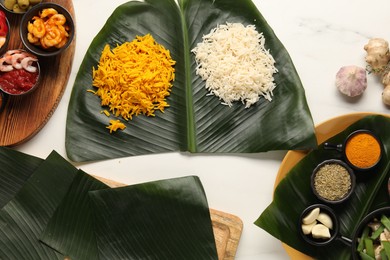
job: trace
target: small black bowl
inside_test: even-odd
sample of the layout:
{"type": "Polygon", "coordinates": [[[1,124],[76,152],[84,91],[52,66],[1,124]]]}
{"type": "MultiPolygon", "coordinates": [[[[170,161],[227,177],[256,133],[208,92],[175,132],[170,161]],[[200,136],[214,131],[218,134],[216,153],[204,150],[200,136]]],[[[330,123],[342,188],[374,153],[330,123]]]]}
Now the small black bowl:
{"type": "Polygon", "coordinates": [[[334,211],[329,207],[323,204],[313,204],[305,209],[301,214],[299,220],[298,225],[298,229],[301,236],[306,242],[312,245],[317,246],[325,246],[332,242],[333,241],[338,237],[339,237],[339,224],[338,219],[334,211]],[[330,229],[330,233],[331,237],[328,239],[322,239],[314,238],[309,234],[307,235],[303,233],[302,226],[302,221],[314,208],[319,208],[321,212],[325,213],[331,218],[333,225],[332,229],[330,229]]]}
{"type": "Polygon", "coordinates": [[[34,54],[38,56],[44,57],[55,56],[61,53],[69,47],[73,40],[75,35],[75,28],[74,21],[70,13],[61,5],[49,2],[45,2],[35,6],[30,9],[24,14],[20,24],[20,36],[24,47],[29,51],[34,54]],[[27,37],[28,33],[28,23],[31,22],[34,16],[39,16],[39,14],[42,10],[52,8],[56,10],[59,14],[63,14],[66,19],[66,24],[69,28],[69,36],[66,43],[61,48],[51,47],[46,49],[34,44],[30,43],[27,37]]]}
{"type": "Polygon", "coordinates": [[[356,185],[356,178],[353,170],[344,162],[340,160],[334,159],[330,159],[324,161],[317,165],[313,172],[311,176],[311,187],[313,192],[317,197],[317,198],[326,203],[332,204],[336,204],[341,203],[345,201],[350,197],[353,192],[356,185]],[[336,200],[331,200],[320,195],[315,186],[315,179],[318,172],[323,167],[327,166],[328,165],[337,165],[342,167],[348,172],[350,179],[351,184],[349,189],[348,191],[343,197],[336,200]]]}
{"type": "Polygon", "coordinates": [[[377,219],[381,219],[379,218],[383,215],[387,215],[385,216],[390,217],[390,207],[384,207],[373,211],[364,217],[360,222],[358,226],[355,230],[353,234],[353,238],[352,240],[351,249],[352,259],[361,259],[357,251],[358,243],[364,229],[368,224],[370,222],[376,218],[377,219]]]}
{"type": "MultiPolygon", "coordinates": [[[[0,0],[0,4],[3,8],[3,9],[12,14],[15,14],[22,15],[26,13],[27,9],[23,9],[19,8],[19,10],[15,10],[7,8],[6,4],[4,3],[7,1],[3,0],[0,0]]],[[[31,4],[31,2],[29,8],[31,8],[31,7],[41,3],[43,1],[36,1],[36,3],[31,4]]]]}
{"type": "MultiPolygon", "coordinates": [[[[37,76],[35,83],[32,87],[26,90],[24,88],[20,88],[20,84],[19,86],[12,85],[11,87],[9,84],[9,80],[4,80],[5,84],[3,86],[3,77],[12,77],[15,75],[6,75],[9,71],[0,71],[0,90],[6,94],[11,97],[14,96],[18,96],[25,95],[34,91],[39,85],[40,80],[41,76],[41,72],[38,58],[34,55],[22,49],[17,49],[15,50],[9,50],[4,54],[0,58],[1,59],[5,59],[5,57],[9,57],[15,54],[16,55],[22,54],[24,58],[29,58],[34,58],[34,62],[30,60],[28,64],[25,65],[31,65],[36,68],[37,76]]],[[[24,69],[21,65],[22,61],[20,62],[20,68],[16,68],[12,64],[4,63],[8,66],[14,67],[14,68],[10,70],[28,70],[28,68],[24,69]]],[[[23,58],[19,58],[22,60],[23,58]]]]}
{"type": "Polygon", "coordinates": [[[378,165],[381,160],[383,153],[383,145],[381,141],[378,136],[375,135],[372,131],[365,129],[361,129],[355,131],[348,135],[348,136],[344,141],[344,142],[340,144],[324,143],[324,149],[334,149],[342,153],[343,157],[343,159],[350,167],[356,171],[361,173],[369,171],[373,169],[378,165]],[[346,152],[348,144],[351,139],[355,137],[360,134],[367,134],[373,137],[377,142],[379,144],[380,154],[375,163],[372,164],[367,167],[361,167],[352,162],[348,157],[347,152],[346,152]]]}
{"type": "Polygon", "coordinates": [[[382,157],[383,151],[383,146],[381,140],[371,131],[365,129],[361,129],[353,132],[346,138],[344,145],[344,149],[343,151],[345,160],[350,166],[356,170],[363,171],[368,171],[376,167],[380,161],[382,157]],[[348,157],[346,150],[347,150],[348,142],[358,135],[360,134],[367,134],[374,138],[378,144],[380,150],[380,154],[375,163],[367,167],[360,167],[354,164],[348,157]]]}

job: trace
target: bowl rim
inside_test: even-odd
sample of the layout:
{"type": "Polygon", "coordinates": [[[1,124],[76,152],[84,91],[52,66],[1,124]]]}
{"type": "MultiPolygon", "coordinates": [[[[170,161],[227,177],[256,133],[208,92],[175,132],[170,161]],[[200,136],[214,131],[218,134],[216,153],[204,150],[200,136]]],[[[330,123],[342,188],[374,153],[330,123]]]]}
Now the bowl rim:
{"type": "Polygon", "coordinates": [[[67,49],[73,41],[75,34],[75,28],[74,19],[70,12],[63,6],[59,4],[51,2],[42,2],[34,6],[25,13],[24,14],[20,22],[19,30],[20,38],[24,47],[30,52],[38,56],[42,57],[46,57],[55,56],[61,53],[67,49]],[[28,42],[26,35],[27,27],[27,23],[29,22],[36,12],[46,8],[52,8],[56,9],[59,13],[63,14],[67,19],[67,24],[71,29],[67,43],[62,47],[53,51],[48,51],[35,46],[28,42]],[[26,26],[22,25],[26,24],[26,26]]]}
{"type": "Polygon", "coordinates": [[[356,177],[353,169],[345,162],[341,160],[337,159],[328,159],[323,161],[318,164],[317,165],[312,172],[311,177],[310,183],[312,191],[318,199],[326,203],[331,204],[339,204],[344,202],[349,199],[349,198],[352,194],[353,193],[356,186],[356,177]],[[329,200],[325,198],[324,198],[319,194],[318,193],[314,186],[314,181],[316,174],[320,168],[327,164],[338,164],[345,168],[349,174],[350,176],[351,182],[351,186],[347,194],[342,198],[338,200],[329,200]]]}
{"type": "MultiPolygon", "coordinates": [[[[41,70],[39,62],[39,57],[37,57],[38,61],[37,59],[36,63],[38,71],[37,79],[33,87],[26,91],[18,94],[12,93],[10,93],[6,91],[0,86],[0,91],[4,93],[6,97],[7,96],[22,96],[28,94],[32,92],[36,89],[40,82],[41,78],[41,70]]],[[[22,49],[13,49],[15,50],[19,50],[33,56],[35,55],[31,53],[26,50],[22,49]]],[[[1,55],[0,57],[2,57],[8,52],[6,52],[2,54],[1,55]]],[[[12,50],[6,50],[9,51],[14,51],[12,50]]]]}
{"type": "Polygon", "coordinates": [[[367,171],[371,170],[377,166],[380,162],[383,156],[383,150],[384,150],[382,141],[381,140],[373,131],[366,129],[358,129],[349,134],[344,141],[343,146],[343,155],[344,159],[350,167],[358,171],[366,172],[367,171]],[[346,147],[349,140],[354,136],[361,133],[365,133],[371,135],[378,143],[380,147],[380,154],[378,160],[372,165],[368,167],[363,168],[357,166],[350,162],[346,154],[346,147]]]}

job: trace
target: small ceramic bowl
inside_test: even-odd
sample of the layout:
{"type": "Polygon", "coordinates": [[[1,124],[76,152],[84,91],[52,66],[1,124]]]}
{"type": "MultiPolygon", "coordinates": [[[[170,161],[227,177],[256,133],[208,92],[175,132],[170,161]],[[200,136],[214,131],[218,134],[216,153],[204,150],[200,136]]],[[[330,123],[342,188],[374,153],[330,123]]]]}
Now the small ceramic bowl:
{"type": "MultiPolygon", "coordinates": [[[[298,229],[301,236],[306,242],[312,245],[319,246],[323,246],[327,245],[333,241],[338,237],[339,237],[339,223],[336,215],[334,211],[329,207],[323,204],[313,204],[305,209],[301,214],[299,220],[298,225],[298,229]],[[329,229],[330,234],[330,238],[314,238],[312,234],[311,233],[307,234],[303,231],[302,225],[303,223],[303,219],[308,216],[309,213],[316,208],[319,208],[320,213],[325,213],[330,219],[332,223],[332,225],[331,229],[329,229]]],[[[321,222],[317,220],[317,224],[321,224],[321,222]]]]}
{"type": "MultiPolygon", "coordinates": [[[[371,131],[363,129],[362,130],[358,130],[351,133],[347,138],[344,144],[344,157],[346,161],[350,166],[356,170],[363,171],[367,171],[372,169],[376,167],[380,161],[382,157],[383,150],[382,143],[378,137],[371,131]],[[368,166],[360,166],[355,163],[354,162],[352,158],[350,158],[347,152],[348,147],[350,142],[354,139],[359,137],[359,135],[366,135],[376,141],[372,144],[379,147],[380,153],[374,158],[376,159],[373,163],[368,166]]],[[[362,153],[367,154],[370,147],[363,142],[362,143],[360,150],[361,149],[362,153]]],[[[372,156],[373,157],[375,155],[370,155],[370,157],[372,156]]]]}
{"type": "Polygon", "coordinates": [[[0,0],[0,4],[3,8],[5,10],[10,13],[15,14],[22,15],[26,13],[29,8],[31,8],[36,5],[41,3],[42,1],[43,0],[39,0],[25,1],[25,5],[21,7],[23,7],[22,9],[18,4],[16,8],[12,8],[14,7],[13,1],[4,0],[0,0]],[[10,6],[11,4],[12,6],[12,7],[10,6]]]}
{"type": "Polygon", "coordinates": [[[353,234],[353,236],[351,248],[352,259],[361,259],[357,250],[358,248],[359,242],[362,235],[363,231],[367,225],[375,219],[380,220],[382,215],[386,215],[389,219],[390,215],[390,207],[384,207],[373,211],[364,217],[360,222],[358,226],[355,230],[353,234]]]}
{"type": "MultiPolygon", "coordinates": [[[[45,2],[40,4],[33,7],[26,12],[23,17],[20,24],[20,36],[24,47],[29,51],[34,54],[38,56],[44,57],[55,56],[61,53],[69,47],[74,38],[75,32],[75,28],[74,21],[70,13],[63,6],[53,3],[49,2],[45,2]],[[39,37],[45,38],[42,45],[40,40],[36,36],[35,38],[39,44],[34,44],[29,41],[28,36],[28,25],[32,20],[34,16],[38,16],[45,10],[53,9],[60,14],[64,15],[66,21],[64,25],[55,28],[53,31],[57,32],[57,29],[63,30],[65,28],[68,35],[65,44],[61,45],[61,47],[54,46],[58,43],[58,41],[50,39],[45,34],[39,37]]],[[[44,21],[52,15],[50,13],[47,17],[43,18],[44,21]]]]}
{"type": "Polygon", "coordinates": [[[372,131],[364,129],[360,129],[353,132],[346,138],[344,142],[340,144],[324,143],[324,149],[334,149],[342,153],[344,159],[350,167],[359,172],[365,172],[369,171],[373,169],[378,165],[381,160],[383,152],[383,145],[381,141],[372,131]],[[348,148],[353,139],[356,139],[363,135],[369,136],[373,142],[360,141],[356,141],[356,143],[360,143],[357,150],[360,153],[355,153],[352,157],[348,152],[348,148]],[[368,159],[372,159],[374,155],[368,154],[369,149],[372,148],[367,144],[378,146],[379,152],[379,156],[377,153],[374,160],[371,164],[362,166],[364,164],[358,165],[368,159]],[[356,156],[360,154],[363,156],[356,156]]]}
{"type": "Polygon", "coordinates": [[[6,94],[10,96],[17,96],[24,95],[30,93],[38,87],[40,79],[40,68],[38,59],[35,55],[31,54],[24,50],[18,49],[16,50],[8,50],[0,59],[4,61],[0,66],[0,90],[6,94]]]}
{"type": "Polygon", "coordinates": [[[345,201],[350,197],[353,192],[356,185],[356,178],[353,170],[344,162],[340,160],[334,159],[330,159],[324,161],[317,165],[313,172],[311,176],[311,187],[313,192],[317,197],[317,198],[326,203],[332,204],[336,204],[341,203],[345,201]],[[342,180],[340,177],[342,173],[346,177],[342,180]],[[349,188],[345,185],[349,182],[349,188]],[[345,191],[341,194],[337,194],[341,191],[345,191]]]}

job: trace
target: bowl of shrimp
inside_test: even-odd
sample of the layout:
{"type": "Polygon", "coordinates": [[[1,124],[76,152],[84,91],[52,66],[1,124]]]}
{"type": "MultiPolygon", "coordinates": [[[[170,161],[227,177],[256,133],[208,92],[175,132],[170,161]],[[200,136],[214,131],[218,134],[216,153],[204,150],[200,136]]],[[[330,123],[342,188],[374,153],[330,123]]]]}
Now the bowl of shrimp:
{"type": "Polygon", "coordinates": [[[38,57],[33,54],[21,49],[16,49],[14,50],[9,50],[3,54],[0,58],[0,90],[6,94],[11,96],[15,96],[24,95],[33,91],[38,86],[40,77],[40,68],[38,60],[38,57]]]}
{"type": "Polygon", "coordinates": [[[48,57],[57,55],[66,50],[73,40],[75,33],[74,21],[70,13],[65,8],[58,4],[49,2],[44,2],[33,7],[26,12],[22,18],[20,25],[20,36],[24,47],[30,52],[38,56],[48,57]]]}

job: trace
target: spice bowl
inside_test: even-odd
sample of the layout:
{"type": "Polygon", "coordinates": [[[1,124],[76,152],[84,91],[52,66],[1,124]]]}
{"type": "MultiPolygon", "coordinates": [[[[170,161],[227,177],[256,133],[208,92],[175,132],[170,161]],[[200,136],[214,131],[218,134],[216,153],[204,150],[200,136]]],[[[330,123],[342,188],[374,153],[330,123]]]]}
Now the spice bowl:
{"type": "Polygon", "coordinates": [[[36,89],[39,84],[40,78],[40,68],[38,59],[36,56],[21,49],[17,49],[15,50],[10,50],[0,57],[4,61],[0,69],[0,90],[9,96],[18,96],[27,94],[31,92],[36,89]]]}
{"type": "Polygon", "coordinates": [[[324,246],[329,244],[339,236],[339,224],[338,219],[334,211],[330,207],[323,204],[314,204],[304,209],[300,216],[298,224],[298,229],[301,236],[306,242],[312,245],[319,246],[324,246]]]}
{"type": "Polygon", "coordinates": [[[371,131],[363,129],[352,132],[346,139],[344,146],[344,157],[347,163],[354,169],[360,171],[367,171],[372,169],[377,166],[381,159],[383,150],[381,140],[371,131]]]}
{"type": "Polygon", "coordinates": [[[336,159],[330,159],[322,162],[316,166],[312,173],[311,178],[311,187],[313,192],[318,199],[326,203],[333,204],[341,203],[347,200],[353,192],[356,185],[356,178],[353,170],[344,162],[340,160],[336,159]]]}
{"type": "Polygon", "coordinates": [[[38,56],[45,57],[55,56],[58,55],[67,49],[73,41],[75,34],[75,27],[73,18],[67,9],[58,4],[50,2],[42,2],[28,10],[23,16],[20,25],[19,33],[24,47],[30,52],[38,56]]]}
{"type": "Polygon", "coordinates": [[[382,157],[383,150],[383,146],[381,141],[372,131],[364,129],[360,129],[353,132],[345,139],[344,143],[338,144],[324,143],[324,149],[334,149],[342,153],[345,161],[352,168],[356,171],[361,172],[366,172],[376,167],[379,163],[382,157]]]}

